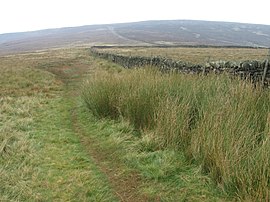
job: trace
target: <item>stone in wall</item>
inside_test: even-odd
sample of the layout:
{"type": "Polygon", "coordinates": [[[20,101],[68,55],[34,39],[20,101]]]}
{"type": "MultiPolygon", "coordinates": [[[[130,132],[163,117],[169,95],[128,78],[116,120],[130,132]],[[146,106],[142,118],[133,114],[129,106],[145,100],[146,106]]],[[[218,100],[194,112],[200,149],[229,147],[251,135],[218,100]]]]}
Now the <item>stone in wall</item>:
{"type": "MultiPolygon", "coordinates": [[[[208,63],[204,66],[196,64],[191,64],[181,61],[173,61],[175,60],[159,57],[157,56],[153,57],[127,56],[107,53],[103,52],[99,52],[99,51],[95,49],[91,49],[92,53],[97,56],[111,61],[116,63],[126,68],[138,67],[147,66],[152,66],[156,67],[165,72],[170,71],[174,71],[186,73],[196,74],[200,74],[202,73],[207,74],[211,72],[218,74],[225,72],[235,76],[240,76],[240,78],[253,80],[253,82],[257,82],[261,81],[264,69],[266,62],[256,61],[246,61],[239,63],[231,61],[217,61],[208,63]]],[[[270,85],[270,64],[269,62],[265,81],[266,85],[270,85]]]]}

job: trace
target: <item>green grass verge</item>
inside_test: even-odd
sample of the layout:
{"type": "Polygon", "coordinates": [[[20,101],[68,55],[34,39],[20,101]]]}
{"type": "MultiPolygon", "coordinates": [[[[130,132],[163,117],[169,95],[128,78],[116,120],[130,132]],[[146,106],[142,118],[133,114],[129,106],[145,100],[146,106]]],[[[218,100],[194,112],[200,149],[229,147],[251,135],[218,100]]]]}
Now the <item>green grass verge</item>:
{"type": "Polygon", "coordinates": [[[39,119],[35,126],[35,130],[31,134],[31,138],[40,143],[34,146],[37,152],[36,157],[33,162],[39,171],[37,176],[37,180],[34,182],[33,187],[39,194],[38,199],[48,201],[56,200],[58,199],[62,201],[116,201],[116,200],[110,190],[109,184],[106,178],[95,165],[90,156],[84,150],[78,137],[73,130],[71,120],[72,103],[64,98],[59,97],[50,102],[48,106],[39,112],[39,119]]]}

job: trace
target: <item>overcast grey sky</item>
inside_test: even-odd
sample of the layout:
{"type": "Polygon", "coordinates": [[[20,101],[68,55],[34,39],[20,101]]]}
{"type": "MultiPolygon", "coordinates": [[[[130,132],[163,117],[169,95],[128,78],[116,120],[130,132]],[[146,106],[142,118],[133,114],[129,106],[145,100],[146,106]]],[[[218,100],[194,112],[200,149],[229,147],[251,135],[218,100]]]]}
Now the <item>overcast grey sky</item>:
{"type": "Polygon", "coordinates": [[[0,33],[14,32],[36,30],[48,28],[52,28],[96,24],[128,22],[151,20],[183,19],[239,22],[265,24],[270,25],[270,0],[129,0],[41,0],[1,0],[0,15],[0,33]]]}

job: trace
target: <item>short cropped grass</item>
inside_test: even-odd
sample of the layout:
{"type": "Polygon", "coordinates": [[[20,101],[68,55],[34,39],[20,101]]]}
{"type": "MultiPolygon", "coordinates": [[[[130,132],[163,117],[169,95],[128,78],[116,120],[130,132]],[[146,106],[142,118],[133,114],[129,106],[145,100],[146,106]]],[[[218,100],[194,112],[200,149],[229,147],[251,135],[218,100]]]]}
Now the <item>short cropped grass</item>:
{"type": "MultiPolygon", "coordinates": [[[[196,75],[162,74],[156,70],[147,69],[124,70],[120,72],[108,73],[104,72],[96,75],[85,82],[82,93],[82,97],[89,109],[99,118],[111,118],[119,120],[123,119],[140,132],[142,140],[145,140],[142,149],[154,152],[162,150],[171,149],[184,154],[187,161],[202,168],[202,172],[206,174],[229,195],[242,200],[269,200],[270,188],[269,180],[270,174],[269,144],[270,126],[270,91],[256,88],[248,82],[230,78],[226,75],[221,76],[211,75],[206,77],[196,75]]],[[[163,170],[155,171],[150,168],[138,166],[146,175],[151,176],[151,172],[157,172],[154,178],[160,175],[163,170]]],[[[154,156],[149,156],[151,164],[156,161],[154,156]]],[[[137,162],[134,158],[132,162],[137,162]]]]}
{"type": "Polygon", "coordinates": [[[72,126],[71,113],[73,105],[67,98],[59,97],[48,103],[47,107],[39,111],[40,120],[35,123],[35,130],[30,133],[32,139],[39,143],[34,146],[36,153],[36,157],[32,161],[38,170],[36,180],[32,180],[32,189],[36,195],[36,200],[49,201],[56,201],[54,200],[66,201],[118,201],[111,191],[110,186],[106,177],[95,164],[82,145],[78,136],[74,132],[72,126]]]}

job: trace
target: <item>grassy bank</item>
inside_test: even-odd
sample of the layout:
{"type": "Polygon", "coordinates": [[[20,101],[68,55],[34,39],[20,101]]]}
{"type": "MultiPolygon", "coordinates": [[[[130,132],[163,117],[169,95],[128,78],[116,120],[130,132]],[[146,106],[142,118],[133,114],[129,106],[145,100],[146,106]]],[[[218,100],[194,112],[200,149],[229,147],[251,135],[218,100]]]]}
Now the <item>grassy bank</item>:
{"type": "Polygon", "coordinates": [[[71,112],[74,106],[71,98],[66,95],[69,90],[63,81],[69,83],[73,83],[63,79],[68,77],[69,71],[74,77],[77,76],[75,69],[84,65],[88,61],[82,50],[72,49],[74,50],[58,50],[9,56],[0,58],[0,171],[0,201],[117,201],[111,190],[106,177],[98,168],[84,149],[71,123],[71,112]],[[58,75],[53,74],[47,71],[58,73],[58,75]]]}
{"type": "Polygon", "coordinates": [[[32,197],[35,198],[32,188],[32,180],[36,177],[37,171],[36,167],[33,165],[32,160],[35,156],[35,141],[30,138],[30,134],[33,129],[33,125],[35,121],[37,110],[45,104],[60,88],[53,75],[47,72],[43,72],[29,67],[18,57],[7,57],[1,58],[0,73],[0,183],[0,201],[8,201],[25,200],[32,197]]]}
{"type": "Polygon", "coordinates": [[[270,96],[269,91],[263,91],[259,89],[254,89],[251,84],[236,80],[231,80],[227,76],[219,77],[214,76],[202,77],[190,75],[162,74],[154,70],[141,69],[137,70],[124,70],[120,72],[109,73],[103,72],[85,82],[82,96],[87,106],[96,117],[103,118],[110,118],[127,121],[138,132],[143,145],[141,150],[155,152],[171,149],[178,153],[183,153],[186,159],[201,168],[201,172],[207,174],[220,187],[230,195],[243,200],[269,200],[269,182],[270,170],[269,147],[270,119],[269,115],[270,109],[270,96]]]}

